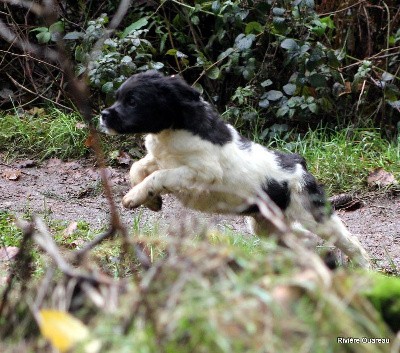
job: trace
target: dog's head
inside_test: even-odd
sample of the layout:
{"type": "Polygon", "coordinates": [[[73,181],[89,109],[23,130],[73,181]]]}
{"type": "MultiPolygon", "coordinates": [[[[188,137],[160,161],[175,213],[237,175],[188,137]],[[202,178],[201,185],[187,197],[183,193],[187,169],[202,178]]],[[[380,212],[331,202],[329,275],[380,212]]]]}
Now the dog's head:
{"type": "Polygon", "coordinates": [[[167,77],[155,71],[147,71],[149,72],[136,74],[123,83],[116,93],[116,102],[111,106],[101,112],[100,127],[103,131],[110,134],[143,133],[157,133],[167,129],[179,129],[185,127],[185,121],[198,107],[202,105],[199,92],[188,85],[184,80],[179,77],[167,77]]]}

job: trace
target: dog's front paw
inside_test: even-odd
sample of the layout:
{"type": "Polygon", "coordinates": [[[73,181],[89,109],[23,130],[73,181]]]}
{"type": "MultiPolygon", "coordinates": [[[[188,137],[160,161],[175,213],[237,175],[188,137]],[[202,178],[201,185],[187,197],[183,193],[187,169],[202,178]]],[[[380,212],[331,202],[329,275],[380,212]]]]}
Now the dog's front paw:
{"type": "Polygon", "coordinates": [[[132,209],[136,208],[140,206],[135,200],[129,197],[129,195],[125,195],[122,200],[122,206],[128,209],[132,209]]]}
{"type": "Polygon", "coordinates": [[[137,188],[133,188],[124,196],[122,200],[122,204],[125,208],[132,209],[136,208],[145,203],[146,201],[146,194],[144,194],[141,190],[137,188]]]}

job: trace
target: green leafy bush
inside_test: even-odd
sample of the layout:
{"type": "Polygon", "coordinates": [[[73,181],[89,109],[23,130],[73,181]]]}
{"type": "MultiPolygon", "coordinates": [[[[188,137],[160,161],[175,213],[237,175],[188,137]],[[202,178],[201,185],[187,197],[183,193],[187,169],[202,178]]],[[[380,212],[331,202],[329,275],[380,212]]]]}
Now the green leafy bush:
{"type": "Polygon", "coordinates": [[[152,69],[162,70],[165,74],[180,74],[203,93],[224,114],[225,118],[234,122],[249,136],[256,132],[267,139],[270,127],[276,124],[304,130],[321,124],[334,126],[379,126],[389,137],[398,134],[400,115],[400,97],[398,63],[400,59],[398,21],[395,16],[398,6],[395,0],[377,1],[373,7],[367,2],[352,0],[344,3],[337,0],[319,3],[309,0],[244,1],[240,0],[189,1],[183,0],[171,0],[161,2],[141,1],[134,4],[116,31],[108,34],[107,26],[118,5],[118,1],[108,1],[102,10],[108,13],[101,15],[90,3],[87,10],[72,11],[73,3],[67,0],[70,7],[53,24],[39,27],[37,23],[29,30],[37,36],[30,36],[41,45],[51,45],[62,31],[79,76],[86,74],[93,93],[93,104],[97,110],[110,99],[113,93],[125,79],[136,72],[152,69]]]}
{"type": "Polygon", "coordinates": [[[64,39],[71,43],[77,65],[77,75],[81,75],[86,72],[91,86],[99,89],[106,94],[113,93],[128,77],[137,72],[152,69],[161,69],[164,65],[159,62],[152,61],[152,53],[154,49],[149,41],[143,37],[148,31],[148,29],[141,29],[148,24],[148,19],[144,17],[134,22],[127,27],[122,32],[118,32],[115,36],[102,40],[105,36],[106,26],[109,20],[106,14],[102,14],[100,17],[93,21],[89,21],[86,29],[82,32],[71,32],[65,35],[64,39]]]}

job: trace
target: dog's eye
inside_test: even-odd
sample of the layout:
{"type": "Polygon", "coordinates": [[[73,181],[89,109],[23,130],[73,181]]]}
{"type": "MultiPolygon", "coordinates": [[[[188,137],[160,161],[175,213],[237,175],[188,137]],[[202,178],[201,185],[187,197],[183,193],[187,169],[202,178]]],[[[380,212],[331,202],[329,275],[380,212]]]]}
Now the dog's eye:
{"type": "Polygon", "coordinates": [[[132,95],[130,96],[129,96],[128,100],[128,104],[133,107],[135,107],[137,104],[135,97],[132,95]]]}

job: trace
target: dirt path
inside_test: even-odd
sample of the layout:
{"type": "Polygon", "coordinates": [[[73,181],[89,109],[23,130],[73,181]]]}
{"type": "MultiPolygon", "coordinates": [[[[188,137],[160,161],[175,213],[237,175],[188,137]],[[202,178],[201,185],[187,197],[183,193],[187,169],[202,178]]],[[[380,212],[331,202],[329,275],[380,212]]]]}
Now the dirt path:
{"type": "MultiPolygon", "coordinates": [[[[33,161],[18,161],[8,165],[3,163],[0,154],[0,211],[5,210],[15,213],[33,213],[52,218],[69,221],[83,220],[89,223],[93,228],[98,229],[107,225],[108,217],[108,204],[101,192],[101,186],[98,172],[89,161],[81,161],[63,162],[57,159],[50,159],[39,166],[33,161]]],[[[353,211],[342,211],[338,212],[352,233],[358,237],[367,250],[376,261],[378,266],[390,269],[395,265],[400,270],[400,196],[381,195],[373,198],[370,197],[363,199],[363,207],[353,211]]],[[[168,196],[163,198],[163,210],[156,213],[143,208],[133,211],[128,211],[119,206],[121,198],[128,189],[126,177],[128,172],[128,168],[108,168],[107,173],[111,181],[120,212],[126,224],[132,224],[135,218],[140,217],[141,225],[150,225],[156,223],[161,227],[166,227],[177,222],[190,222],[195,227],[199,227],[203,224],[211,224],[216,227],[229,227],[237,231],[248,232],[244,219],[239,217],[215,215],[209,215],[184,209],[173,197],[168,196]]]]}

